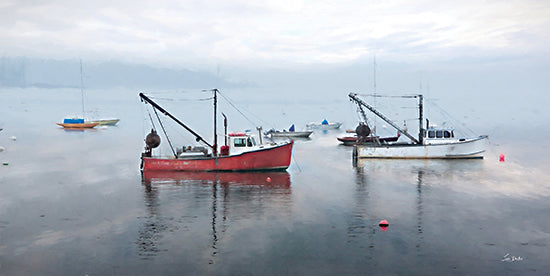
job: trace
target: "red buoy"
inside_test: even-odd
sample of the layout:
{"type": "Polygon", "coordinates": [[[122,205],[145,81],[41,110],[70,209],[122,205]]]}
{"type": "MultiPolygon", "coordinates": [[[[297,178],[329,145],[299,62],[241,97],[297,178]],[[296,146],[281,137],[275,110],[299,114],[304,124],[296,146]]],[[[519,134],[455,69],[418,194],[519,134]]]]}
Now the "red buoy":
{"type": "Polygon", "coordinates": [[[271,178],[269,177],[267,177],[266,180],[267,182],[271,182],[271,178]]]}
{"type": "Polygon", "coordinates": [[[499,157],[499,161],[501,162],[505,162],[505,155],[504,154],[500,154],[499,157]]]}
{"type": "Polygon", "coordinates": [[[388,221],[386,220],[381,220],[379,223],[379,225],[382,231],[386,231],[389,225],[388,221]]]}

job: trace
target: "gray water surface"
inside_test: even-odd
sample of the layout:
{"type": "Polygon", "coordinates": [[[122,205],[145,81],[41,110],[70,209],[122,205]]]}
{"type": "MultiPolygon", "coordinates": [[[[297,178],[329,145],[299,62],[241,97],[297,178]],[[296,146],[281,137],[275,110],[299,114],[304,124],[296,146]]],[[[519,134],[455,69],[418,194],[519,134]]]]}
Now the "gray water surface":
{"type": "MultiPolygon", "coordinates": [[[[96,91],[88,94],[87,105],[92,113],[122,119],[117,126],[85,131],[66,131],[55,125],[72,109],[79,113],[80,95],[71,100],[74,91],[27,90],[17,91],[2,91],[1,114],[0,145],[7,149],[0,153],[0,161],[8,164],[0,167],[0,275],[202,275],[268,275],[477,274],[482,275],[547,274],[550,270],[548,261],[550,230],[547,210],[550,197],[547,148],[528,143],[522,137],[503,135],[505,131],[489,133],[492,141],[484,160],[449,160],[431,161],[409,160],[362,160],[354,167],[351,158],[351,148],[339,145],[335,137],[344,135],[343,131],[315,132],[309,140],[296,140],[291,167],[285,172],[241,173],[188,173],[140,174],[139,159],[145,135],[149,129],[147,113],[142,110],[136,91],[96,91]],[[384,219],[390,223],[384,231],[377,224],[384,219]],[[499,153],[506,153],[506,162],[498,162],[499,153]]],[[[321,118],[306,118],[310,110],[324,109],[335,118],[339,107],[316,103],[303,104],[303,111],[282,110],[280,105],[254,103],[248,106],[275,123],[281,116],[301,118],[296,125],[321,118]]],[[[208,130],[210,117],[197,117],[201,127],[208,130]]],[[[354,128],[354,121],[345,121],[346,128],[354,128]]]]}

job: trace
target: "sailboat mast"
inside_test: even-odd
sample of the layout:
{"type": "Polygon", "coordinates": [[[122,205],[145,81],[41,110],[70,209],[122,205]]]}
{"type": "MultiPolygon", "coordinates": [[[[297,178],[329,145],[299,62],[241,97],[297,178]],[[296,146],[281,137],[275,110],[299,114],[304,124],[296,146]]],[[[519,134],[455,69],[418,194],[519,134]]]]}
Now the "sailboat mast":
{"type": "Polygon", "coordinates": [[[83,72],[82,61],[80,58],[80,74],[81,86],[81,90],[82,112],[82,116],[84,120],[85,114],[84,98],[83,81],[83,72]]]}

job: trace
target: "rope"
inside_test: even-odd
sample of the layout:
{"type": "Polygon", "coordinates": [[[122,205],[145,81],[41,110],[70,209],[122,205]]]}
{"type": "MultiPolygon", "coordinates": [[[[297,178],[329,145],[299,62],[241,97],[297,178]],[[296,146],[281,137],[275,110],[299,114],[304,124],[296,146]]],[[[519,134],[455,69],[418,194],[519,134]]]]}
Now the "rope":
{"type": "Polygon", "coordinates": [[[168,142],[173,153],[175,158],[177,158],[177,156],[175,152],[171,142],[168,136],[157,112],[155,108],[153,108],[154,111],[156,115],[160,125],[168,142]]]}
{"type": "MultiPolygon", "coordinates": [[[[257,125],[253,122],[242,112],[233,104],[231,100],[223,94],[218,92],[218,94],[224,98],[230,105],[246,119],[250,124],[255,125],[257,125]]],[[[246,112],[248,112],[255,116],[258,120],[268,125],[270,125],[270,124],[260,119],[259,118],[258,116],[253,113],[249,111],[246,112]]]]}
{"type": "Polygon", "coordinates": [[[149,108],[148,110],[146,106],[146,109],[148,113],[149,119],[150,117],[152,127],[155,132],[156,132],[156,130],[154,122],[150,113],[149,108]]]}
{"type": "Polygon", "coordinates": [[[475,135],[475,132],[471,129],[466,126],[467,125],[456,123],[460,121],[458,120],[451,115],[444,109],[442,108],[433,101],[434,100],[427,99],[429,103],[439,109],[440,113],[441,113],[448,118],[455,124],[458,126],[460,125],[462,128],[466,129],[467,132],[470,132],[466,135],[475,135]]]}

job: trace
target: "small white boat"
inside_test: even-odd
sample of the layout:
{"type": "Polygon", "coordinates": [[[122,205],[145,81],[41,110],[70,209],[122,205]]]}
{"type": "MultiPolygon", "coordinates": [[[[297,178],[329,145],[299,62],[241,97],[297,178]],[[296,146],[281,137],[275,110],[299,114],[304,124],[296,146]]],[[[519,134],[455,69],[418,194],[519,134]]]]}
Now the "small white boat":
{"type": "Polygon", "coordinates": [[[90,120],[85,122],[88,123],[96,123],[100,126],[104,126],[105,125],[109,126],[113,126],[117,124],[119,121],[119,119],[98,119],[96,120],[90,120]]]}
{"type": "Polygon", "coordinates": [[[423,127],[423,95],[407,96],[402,97],[419,98],[419,131],[418,138],[414,137],[405,130],[400,128],[387,118],[371,106],[367,104],[357,97],[357,94],[349,94],[349,97],[359,105],[367,108],[379,117],[394,127],[402,134],[409,138],[411,142],[406,142],[372,143],[356,145],[353,152],[354,159],[359,158],[385,158],[408,159],[458,159],[483,158],[483,153],[485,150],[488,136],[484,135],[470,138],[465,137],[461,138],[455,137],[454,129],[450,128],[439,128],[429,125],[429,121],[426,122],[426,128],[423,127]]]}
{"type": "Polygon", "coordinates": [[[273,129],[267,130],[264,134],[267,136],[272,138],[277,137],[299,138],[309,138],[309,136],[314,132],[309,130],[303,131],[295,131],[295,128],[294,123],[289,129],[288,131],[285,130],[281,131],[273,129]]]}
{"type": "Polygon", "coordinates": [[[280,137],[299,138],[309,138],[313,131],[280,131],[272,129],[266,132],[265,131],[266,136],[275,137],[280,137]]]}
{"type": "Polygon", "coordinates": [[[335,129],[339,129],[342,124],[341,122],[328,122],[326,119],[321,122],[311,122],[305,125],[309,129],[319,129],[324,130],[335,129]]]}

